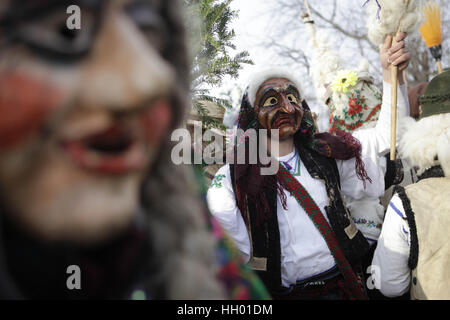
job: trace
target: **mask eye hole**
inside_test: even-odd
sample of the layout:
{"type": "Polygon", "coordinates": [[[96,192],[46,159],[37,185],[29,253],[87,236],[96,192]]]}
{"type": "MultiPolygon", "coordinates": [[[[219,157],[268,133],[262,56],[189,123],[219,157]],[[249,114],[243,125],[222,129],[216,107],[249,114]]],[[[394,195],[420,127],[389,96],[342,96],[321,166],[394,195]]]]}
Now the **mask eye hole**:
{"type": "Polygon", "coordinates": [[[288,100],[293,103],[298,103],[298,101],[296,97],[292,94],[288,94],[287,97],[288,100]]]}
{"type": "Polygon", "coordinates": [[[269,106],[273,106],[277,104],[278,103],[278,99],[274,97],[270,97],[266,99],[263,105],[265,107],[269,106]]]}
{"type": "MultiPolygon", "coordinates": [[[[88,53],[92,46],[99,24],[101,10],[101,6],[83,6],[77,14],[82,14],[79,20],[69,20],[73,22],[79,21],[80,25],[69,25],[68,14],[64,5],[60,4],[55,4],[46,8],[41,8],[33,9],[34,15],[29,19],[21,19],[14,22],[13,28],[15,38],[29,47],[31,51],[42,58],[46,58],[53,61],[75,62],[88,53]]],[[[31,12],[24,11],[24,16],[31,15],[31,12]]]]}
{"type": "Polygon", "coordinates": [[[167,44],[166,39],[170,38],[165,21],[161,17],[157,7],[150,2],[141,0],[132,3],[126,6],[126,11],[130,18],[135,22],[137,26],[143,33],[146,37],[150,44],[160,52],[162,52],[167,44]]]}

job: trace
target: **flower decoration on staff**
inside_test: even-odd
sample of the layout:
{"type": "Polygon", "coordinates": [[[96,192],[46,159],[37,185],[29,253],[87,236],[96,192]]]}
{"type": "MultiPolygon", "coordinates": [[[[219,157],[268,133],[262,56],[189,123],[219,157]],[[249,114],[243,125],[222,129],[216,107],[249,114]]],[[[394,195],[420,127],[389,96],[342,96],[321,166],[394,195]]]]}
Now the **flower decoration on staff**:
{"type": "Polygon", "coordinates": [[[430,50],[432,55],[437,63],[439,73],[442,73],[442,66],[441,62],[442,54],[442,40],[441,23],[440,6],[438,2],[432,1],[428,1],[424,7],[425,21],[419,30],[427,46],[430,50]]]}
{"type": "Polygon", "coordinates": [[[331,86],[333,92],[340,93],[347,93],[349,89],[357,83],[358,77],[356,72],[352,70],[340,70],[335,77],[331,86]]]}

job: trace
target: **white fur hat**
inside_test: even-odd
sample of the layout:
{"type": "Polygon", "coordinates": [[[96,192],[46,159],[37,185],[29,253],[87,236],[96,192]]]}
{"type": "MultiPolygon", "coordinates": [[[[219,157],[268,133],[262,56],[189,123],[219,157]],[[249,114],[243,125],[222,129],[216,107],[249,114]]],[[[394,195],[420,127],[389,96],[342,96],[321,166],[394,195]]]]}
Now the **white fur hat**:
{"type": "Polygon", "coordinates": [[[450,91],[449,87],[450,83],[450,71],[447,71],[437,76],[430,81],[424,94],[420,99],[420,104],[421,111],[420,120],[417,122],[410,118],[406,118],[400,125],[400,131],[401,137],[399,151],[402,158],[406,158],[411,165],[419,168],[419,175],[429,168],[439,164],[441,165],[447,177],[450,177],[450,91]]]}
{"type": "Polygon", "coordinates": [[[256,94],[258,90],[262,83],[263,83],[267,80],[274,78],[281,78],[290,80],[297,88],[302,100],[305,98],[303,89],[302,88],[301,83],[298,78],[288,71],[281,68],[272,68],[256,73],[251,79],[247,90],[248,94],[248,99],[253,107],[256,99],[256,94]]]}
{"type": "Polygon", "coordinates": [[[436,165],[441,165],[446,176],[450,178],[450,113],[428,116],[418,121],[409,117],[405,118],[400,122],[399,131],[400,135],[399,152],[401,158],[406,160],[410,166],[417,167],[419,175],[428,169],[436,165]]]}

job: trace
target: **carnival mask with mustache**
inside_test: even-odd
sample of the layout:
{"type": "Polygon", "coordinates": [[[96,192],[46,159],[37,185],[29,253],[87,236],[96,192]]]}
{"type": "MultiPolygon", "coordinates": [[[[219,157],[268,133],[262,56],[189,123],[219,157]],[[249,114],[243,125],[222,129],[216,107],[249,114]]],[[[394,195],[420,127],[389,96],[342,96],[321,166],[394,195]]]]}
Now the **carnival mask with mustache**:
{"type": "Polygon", "coordinates": [[[263,82],[256,93],[255,106],[254,110],[257,115],[258,120],[261,127],[268,130],[273,129],[279,129],[279,136],[280,140],[284,140],[290,138],[299,130],[304,112],[302,106],[300,93],[294,84],[287,79],[281,78],[272,78],[263,82]]]}

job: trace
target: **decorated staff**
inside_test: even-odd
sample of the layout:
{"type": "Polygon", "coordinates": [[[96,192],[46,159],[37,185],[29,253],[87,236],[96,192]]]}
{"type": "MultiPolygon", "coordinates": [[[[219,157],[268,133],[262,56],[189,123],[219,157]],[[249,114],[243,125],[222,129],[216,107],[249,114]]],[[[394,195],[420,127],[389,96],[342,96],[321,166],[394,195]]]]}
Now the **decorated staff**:
{"type": "Polygon", "coordinates": [[[424,7],[425,21],[419,30],[427,46],[430,50],[432,55],[437,62],[438,70],[439,74],[442,73],[442,66],[441,62],[442,54],[442,38],[441,27],[440,6],[438,2],[432,1],[428,1],[424,7]]]}
{"type": "Polygon", "coordinates": [[[310,17],[312,17],[311,11],[309,5],[308,0],[306,0],[304,1],[307,12],[310,17]]]}
{"type": "MultiPolygon", "coordinates": [[[[369,72],[369,63],[366,58],[362,58],[358,68],[348,68],[334,47],[336,42],[325,28],[314,28],[314,20],[307,14],[303,14],[303,21],[310,37],[312,50],[308,51],[310,60],[310,74],[313,81],[315,92],[321,106],[325,106],[324,111],[328,115],[322,120],[327,120],[327,129],[329,133],[336,134],[340,131],[349,132],[363,144],[375,146],[373,154],[385,154],[389,149],[389,131],[384,128],[389,127],[390,98],[384,99],[388,102],[383,104],[382,93],[375,85],[373,77],[369,72]],[[386,114],[378,122],[381,113],[386,114]]],[[[345,202],[350,211],[351,217],[356,226],[363,234],[366,239],[372,244],[378,239],[384,218],[384,208],[377,197],[365,197],[357,199],[351,196],[344,196],[345,202]]],[[[401,113],[400,109],[406,110],[404,100],[406,93],[399,96],[399,117],[401,113]]],[[[392,162],[392,167],[396,166],[396,162],[392,162]]],[[[389,89],[385,94],[390,94],[389,89]]]]}
{"type": "Polygon", "coordinates": [[[313,39],[312,40],[315,48],[318,48],[318,45],[315,38],[315,30],[314,21],[312,17],[311,10],[309,6],[308,0],[304,0],[306,11],[306,15],[305,12],[302,16],[302,20],[303,19],[305,23],[310,23],[311,24],[312,34],[313,39]],[[306,18],[308,17],[307,21],[305,22],[305,18],[306,18]]]}
{"type": "Polygon", "coordinates": [[[342,62],[339,55],[332,47],[333,42],[330,38],[328,33],[324,32],[324,30],[316,30],[315,23],[307,0],[305,0],[305,4],[306,12],[302,12],[302,19],[306,29],[311,39],[311,46],[314,48],[310,63],[311,64],[310,73],[313,80],[315,92],[318,99],[325,104],[331,93],[331,88],[330,86],[334,79],[337,72],[342,69],[342,62]]]}
{"type": "MultiPolygon", "coordinates": [[[[401,32],[410,33],[417,29],[422,19],[422,0],[378,0],[372,1],[368,0],[364,3],[369,4],[368,9],[369,13],[368,26],[368,34],[369,38],[374,44],[381,45],[384,41],[385,37],[389,35],[393,35],[392,45],[395,45],[395,35],[401,32]]],[[[390,156],[391,160],[395,160],[396,144],[397,105],[397,83],[398,67],[392,64],[391,69],[392,92],[391,99],[391,152],[390,156]]]]}

